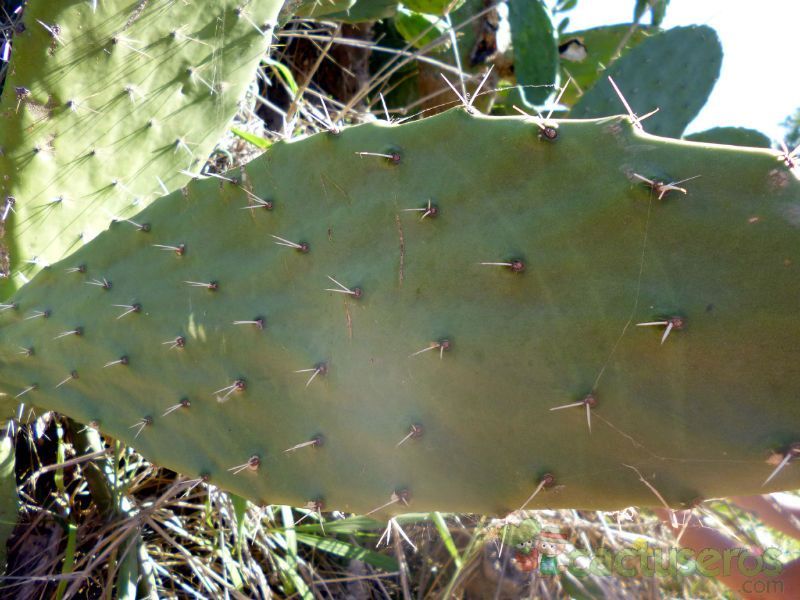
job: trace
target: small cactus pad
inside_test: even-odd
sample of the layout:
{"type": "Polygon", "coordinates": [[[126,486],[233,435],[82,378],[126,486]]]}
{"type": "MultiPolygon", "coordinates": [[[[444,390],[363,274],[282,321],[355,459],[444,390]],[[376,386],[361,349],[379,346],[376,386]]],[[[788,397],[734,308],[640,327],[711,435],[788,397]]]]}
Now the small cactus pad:
{"type": "MultiPolygon", "coordinates": [[[[679,137],[704,105],[719,75],[722,61],[722,48],[715,31],[708,26],[689,26],[675,28],[654,35],[628,51],[608,68],[604,74],[613,78],[635,113],[640,116],[659,108],[657,113],[646,120],[645,130],[656,135],[679,137]]],[[[604,76],[593,86],[581,97],[569,113],[571,118],[592,118],[620,113],[620,100],[604,76]]]]}
{"type": "Polygon", "coordinates": [[[610,509],[660,503],[651,486],[672,506],[686,506],[696,499],[800,487],[792,444],[800,440],[800,321],[796,316],[800,287],[800,182],[775,152],[666,140],[637,131],[626,117],[550,123],[554,137],[532,118],[475,116],[458,109],[406,125],[368,124],[273,145],[262,157],[222,178],[199,180],[151,205],[133,219],[147,230],[120,221],[67,259],[43,271],[11,299],[17,306],[0,313],[0,390],[41,408],[60,411],[130,444],[155,462],[192,476],[200,476],[255,501],[299,505],[324,497],[326,507],[356,512],[453,511],[497,513],[525,506],[610,509]],[[788,463],[764,485],[784,456],[788,463]]]}
{"type": "MultiPolygon", "coordinates": [[[[14,35],[12,59],[0,109],[0,207],[13,197],[15,211],[7,216],[5,244],[9,247],[15,286],[22,284],[43,266],[59,260],[108,226],[111,217],[129,217],[154,199],[181,186],[189,179],[182,170],[198,171],[235,112],[271,39],[271,27],[282,3],[278,0],[179,2],[172,0],[115,0],[72,2],[32,0],[24,7],[24,30],[14,35]]],[[[0,292],[0,298],[8,296],[9,283],[0,292]]]]}
{"type": "Polygon", "coordinates": [[[559,61],[558,46],[549,9],[543,0],[511,0],[509,4],[509,22],[513,43],[515,76],[525,98],[532,104],[543,104],[551,94],[557,77],[559,61]]]}
{"type": "Polygon", "coordinates": [[[571,107],[583,91],[590,89],[598,79],[602,79],[606,66],[612,64],[622,44],[622,52],[626,52],[652,35],[658,33],[658,29],[641,25],[632,32],[630,23],[603,26],[561,34],[558,43],[564,81],[570,77],[574,83],[568,86],[561,98],[561,103],[571,107]]]}

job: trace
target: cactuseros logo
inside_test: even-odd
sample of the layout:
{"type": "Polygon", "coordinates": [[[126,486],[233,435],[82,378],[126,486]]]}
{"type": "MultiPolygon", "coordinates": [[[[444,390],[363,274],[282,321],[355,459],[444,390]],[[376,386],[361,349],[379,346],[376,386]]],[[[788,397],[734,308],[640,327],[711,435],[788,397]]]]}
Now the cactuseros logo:
{"type": "Polygon", "coordinates": [[[547,527],[540,530],[532,537],[525,539],[519,539],[515,545],[514,564],[517,569],[523,572],[537,572],[543,576],[553,576],[558,574],[558,556],[563,553],[567,540],[567,535],[555,528],[547,527]]]}

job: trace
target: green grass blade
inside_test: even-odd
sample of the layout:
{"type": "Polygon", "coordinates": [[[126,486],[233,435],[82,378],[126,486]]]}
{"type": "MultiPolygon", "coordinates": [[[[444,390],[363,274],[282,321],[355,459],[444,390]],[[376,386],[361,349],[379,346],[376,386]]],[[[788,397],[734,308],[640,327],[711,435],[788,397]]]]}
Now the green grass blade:
{"type": "Polygon", "coordinates": [[[323,535],[334,534],[352,534],[357,535],[369,531],[375,531],[382,530],[386,527],[385,523],[367,517],[359,516],[349,518],[340,520],[326,522],[322,524],[309,524],[299,525],[295,527],[295,531],[307,533],[322,533],[323,535]]]}
{"type": "Polygon", "coordinates": [[[244,535],[244,529],[246,518],[247,504],[247,500],[235,494],[229,494],[229,497],[233,506],[237,529],[237,550],[240,554],[243,543],[244,535]]]}
{"type": "Polygon", "coordinates": [[[62,600],[66,587],[68,581],[67,576],[71,574],[73,570],[77,537],[77,526],[69,522],[67,532],[67,545],[65,550],[63,566],[61,572],[63,577],[59,582],[55,596],[55,600],[62,600]]]}
{"type": "MultiPolygon", "coordinates": [[[[64,431],[62,427],[58,425],[57,430],[57,435],[58,439],[57,444],[57,452],[56,463],[61,464],[65,462],[66,458],[66,449],[64,439],[64,431]]],[[[54,481],[57,489],[60,494],[64,494],[66,490],[64,483],[64,470],[60,468],[55,471],[54,477],[54,481]]]]}
{"type": "Polygon", "coordinates": [[[345,558],[357,560],[361,561],[388,572],[393,572],[398,570],[399,566],[396,560],[392,558],[347,542],[329,537],[323,537],[302,533],[296,533],[297,541],[321,551],[345,558]]]}
{"type": "Polygon", "coordinates": [[[277,61],[267,58],[264,62],[272,68],[276,70],[280,76],[289,88],[294,96],[296,96],[299,88],[290,69],[285,65],[277,61]]]}
{"type": "Polygon", "coordinates": [[[244,582],[239,569],[240,567],[239,563],[233,559],[228,546],[224,538],[225,536],[224,532],[220,531],[217,537],[219,555],[227,572],[229,573],[231,582],[235,589],[240,590],[244,588],[244,582]]]}
{"type": "Polygon", "coordinates": [[[462,566],[462,560],[448,527],[441,513],[437,511],[431,512],[431,517],[447,550],[453,558],[455,565],[459,570],[462,566]]]}
{"type": "Polygon", "coordinates": [[[8,538],[15,528],[19,509],[19,500],[17,492],[15,473],[15,449],[14,438],[3,435],[0,439],[0,576],[4,573],[6,558],[6,546],[8,538]]]}
{"type": "Polygon", "coordinates": [[[266,139],[235,127],[231,127],[231,132],[235,135],[261,149],[265,149],[271,146],[273,143],[266,139]]]}
{"type": "Polygon", "coordinates": [[[286,545],[287,562],[292,570],[296,570],[298,561],[297,550],[297,536],[294,527],[294,518],[291,507],[285,505],[280,507],[281,514],[284,527],[284,537],[286,545]]]}
{"type": "Polygon", "coordinates": [[[117,598],[121,600],[136,600],[139,575],[139,556],[138,547],[141,542],[141,538],[138,531],[133,530],[132,534],[125,544],[122,560],[119,566],[117,577],[117,598]]]}
{"type": "Polygon", "coordinates": [[[310,589],[300,574],[295,568],[290,566],[288,562],[278,555],[272,555],[280,571],[280,575],[284,580],[284,584],[286,584],[285,579],[290,579],[294,588],[293,592],[303,600],[313,600],[314,596],[310,589]]]}

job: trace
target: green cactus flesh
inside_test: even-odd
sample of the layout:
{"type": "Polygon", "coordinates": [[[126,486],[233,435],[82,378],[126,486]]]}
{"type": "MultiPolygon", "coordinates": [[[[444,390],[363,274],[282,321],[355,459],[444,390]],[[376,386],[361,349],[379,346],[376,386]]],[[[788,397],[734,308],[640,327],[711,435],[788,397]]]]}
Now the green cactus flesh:
{"type": "Polygon", "coordinates": [[[604,26],[562,34],[558,42],[564,81],[571,77],[573,83],[567,86],[561,98],[561,103],[569,106],[573,106],[584,90],[588,90],[600,79],[604,79],[603,75],[607,65],[611,64],[622,46],[622,52],[626,52],[659,31],[656,27],[639,26],[633,32],[630,23],[604,26]]]}
{"type": "MultiPolygon", "coordinates": [[[[446,34],[447,24],[439,17],[423,13],[419,13],[400,7],[394,17],[394,24],[398,32],[408,44],[416,48],[422,48],[433,43],[441,36],[446,34]]],[[[444,45],[432,50],[436,52],[444,52],[449,50],[448,46],[444,45]]]]}
{"type": "Polygon", "coordinates": [[[458,9],[464,4],[464,0],[404,0],[403,4],[412,11],[431,14],[442,15],[458,9]]]}
{"type": "MultiPolygon", "coordinates": [[[[112,216],[130,217],[156,198],[181,186],[189,179],[182,171],[198,171],[235,112],[271,39],[270,24],[277,16],[281,0],[202,2],[107,0],[101,3],[29,1],[24,12],[25,31],[15,34],[13,56],[0,109],[0,209],[13,197],[15,214],[8,215],[5,243],[10,249],[15,286],[22,284],[43,266],[55,262],[107,227],[112,216]]],[[[0,289],[0,299],[10,294],[10,282],[0,289]]]]}
{"type": "MultiPolygon", "coordinates": [[[[659,110],[646,120],[645,130],[656,135],[679,137],[704,105],[719,75],[722,61],[722,48],[715,31],[708,26],[689,26],[675,28],[652,36],[628,51],[610,65],[604,74],[613,78],[635,113],[640,116],[657,109],[659,110]]],[[[619,111],[619,98],[603,77],[579,99],[570,112],[571,118],[588,118],[612,115],[619,111]]]]}
{"type": "Polygon", "coordinates": [[[299,4],[294,10],[294,14],[299,17],[308,18],[321,18],[328,14],[347,10],[355,4],[356,0],[307,0],[299,4]]]}
{"type": "Polygon", "coordinates": [[[523,96],[531,104],[543,104],[551,94],[557,77],[559,60],[558,46],[549,9],[542,0],[512,0],[509,4],[509,24],[513,41],[514,71],[517,82],[521,87],[523,96]]]}
{"type": "Polygon", "coordinates": [[[752,147],[770,148],[772,144],[770,138],[761,132],[753,129],[741,127],[715,127],[707,130],[687,135],[683,138],[689,141],[752,147]]]}
{"type": "Polygon", "coordinates": [[[624,117],[558,123],[556,140],[531,119],[472,116],[459,109],[405,125],[369,124],[274,145],[265,155],[222,179],[199,180],[151,205],[133,219],[146,229],[122,221],[21,289],[0,316],[0,390],[36,407],[60,411],[130,444],[155,462],[192,476],[200,476],[255,501],[299,505],[321,498],[329,508],[365,513],[394,500],[384,511],[439,510],[496,513],[518,508],[541,486],[527,507],[614,508],[660,504],[651,486],[673,507],[704,498],[799,487],[800,471],[790,460],[765,486],[764,481],[800,438],[800,322],[796,317],[800,285],[800,183],[774,152],[669,140],[641,133],[624,117]]]}
{"type": "Polygon", "coordinates": [[[325,20],[334,20],[349,23],[355,23],[378,20],[391,17],[396,13],[399,3],[395,0],[361,0],[350,7],[349,9],[325,15],[325,20]]]}

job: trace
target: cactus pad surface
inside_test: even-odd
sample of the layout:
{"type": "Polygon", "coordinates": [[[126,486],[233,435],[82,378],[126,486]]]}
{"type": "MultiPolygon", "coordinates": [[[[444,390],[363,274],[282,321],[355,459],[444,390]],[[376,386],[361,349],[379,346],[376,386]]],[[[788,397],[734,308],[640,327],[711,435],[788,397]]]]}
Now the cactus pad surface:
{"type": "Polygon", "coordinates": [[[690,141],[753,147],[770,148],[772,144],[768,136],[759,131],[753,129],[741,127],[715,127],[707,130],[687,135],[683,138],[690,141]]]}
{"type": "MultiPolygon", "coordinates": [[[[675,28],[654,35],[635,46],[610,65],[604,74],[614,79],[635,113],[641,116],[656,109],[660,110],[646,121],[645,130],[656,135],[679,137],[705,104],[719,76],[723,52],[716,32],[708,26],[688,26],[675,28]]],[[[579,99],[570,112],[571,118],[586,118],[607,116],[619,113],[619,98],[603,77],[579,99]]]]}
{"type": "MultiPolygon", "coordinates": [[[[15,287],[23,283],[43,267],[58,260],[105,229],[112,217],[130,217],[156,198],[183,185],[188,179],[184,171],[199,171],[237,109],[242,96],[270,42],[272,26],[281,4],[280,0],[195,2],[108,0],[99,3],[28,1],[24,14],[24,30],[14,35],[12,59],[0,109],[0,208],[13,200],[14,212],[7,213],[5,244],[9,247],[15,287]]],[[[8,280],[0,298],[9,296],[8,280]]]]}
{"type": "Polygon", "coordinates": [[[159,464],[209,481],[256,501],[302,505],[310,501],[353,512],[458,511],[501,513],[522,507],[572,507],[606,509],[660,504],[650,485],[672,506],[688,506],[697,499],[799,487],[800,471],[791,461],[764,486],[767,477],[800,437],[800,326],[795,305],[800,294],[800,183],[774,152],[666,140],[637,131],[626,118],[558,122],[554,140],[531,119],[472,116],[459,109],[405,125],[369,124],[274,145],[262,157],[221,179],[198,180],[151,205],[129,222],[119,222],[67,259],[43,271],[11,299],[15,306],[0,313],[0,391],[42,408],[58,410],[125,441],[159,464]]]}

